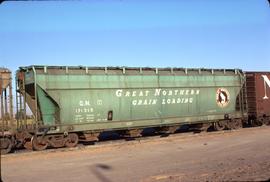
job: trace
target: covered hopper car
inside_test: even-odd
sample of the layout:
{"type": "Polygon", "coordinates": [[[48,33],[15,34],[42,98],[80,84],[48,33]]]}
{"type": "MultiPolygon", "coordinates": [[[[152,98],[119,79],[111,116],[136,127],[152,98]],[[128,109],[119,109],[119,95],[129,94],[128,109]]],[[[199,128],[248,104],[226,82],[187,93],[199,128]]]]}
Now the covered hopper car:
{"type": "MultiPolygon", "coordinates": [[[[196,69],[174,68],[146,68],[116,67],[92,67],[42,66],[31,66],[27,67],[20,67],[16,74],[17,97],[17,124],[15,137],[17,145],[36,150],[43,150],[49,147],[75,147],[79,141],[96,141],[102,131],[115,131],[121,134],[131,136],[139,136],[143,128],[154,128],[158,132],[164,132],[173,133],[180,126],[185,124],[206,129],[210,127],[216,130],[231,129],[236,129],[247,123],[258,125],[269,122],[269,108],[265,108],[264,113],[250,113],[253,111],[248,106],[250,99],[245,73],[237,69],[196,69]],[[25,116],[27,104],[34,115],[34,119],[29,121],[25,116]]],[[[266,80],[263,76],[262,84],[265,84],[266,92],[270,97],[269,88],[269,73],[266,80]]],[[[269,104],[269,100],[265,98],[265,102],[269,104]]]]}
{"type": "Polygon", "coordinates": [[[243,72],[239,70],[189,69],[164,69],[142,68],[105,68],[34,66],[30,67],[22,67],[17,73],[18,90],[23,96],[26,102],[35,116],[35,120],[32,124],[20,122],[18,127],[24,132],[22,140],[27,145],[31,142],[32,147],[36,150],[43,150],[49,145],[54,147],[67,146],[75,146],[79,140],[95,140],[101,131],[112,130],[118,130],[130,135],[139,135],[142,128],[151,127],[159,128],[162,130],[173,130],[181,124],[207,123],[212,122],[218,130],[226,127],[235,128],[241,126],[241,120],[244,116],[246,111],[243,86],[245,82],[243,72]]]}

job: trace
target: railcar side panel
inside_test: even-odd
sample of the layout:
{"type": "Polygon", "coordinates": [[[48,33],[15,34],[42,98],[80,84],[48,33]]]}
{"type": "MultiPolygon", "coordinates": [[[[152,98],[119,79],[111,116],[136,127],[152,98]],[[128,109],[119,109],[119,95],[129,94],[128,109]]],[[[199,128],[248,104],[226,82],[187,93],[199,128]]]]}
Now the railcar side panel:
{"type": "Polygon", "coordinates": [[[125,128],[155,126],[169,125],[183,123],[203,122],[209,120],[213,120],[224,119],[225,115],[232,117],[241,117],[243,113],[236,105],[237,100],[244,82],[242,71],[236,70],[194,70],[188,71],[184,69],[173,71],[169,69],[164,69],[158,72],[157,68],[144,70],[140,69],[123,69],[113,68],[109,70],[89,68],[75,68],[65,69],[45,67],[36,67],[23,68],[29,84],[35,82],[37,90],[38,105],[38,109],[40,113],[40,119],[44,125],[59,125],[57,132],[65,131],[67,127],[72,126],[72,130],[76,131],[118,129],[125,128]]]}
{"type": "Polygon", "coordinates": [[[248,104],[249,110],[248,108],[248,113],[250,117],[252,116],[256,118],[258,118],[266,116],[270,116],[270,72],[248,72],[246,73],[247,93],[248,104]]]}

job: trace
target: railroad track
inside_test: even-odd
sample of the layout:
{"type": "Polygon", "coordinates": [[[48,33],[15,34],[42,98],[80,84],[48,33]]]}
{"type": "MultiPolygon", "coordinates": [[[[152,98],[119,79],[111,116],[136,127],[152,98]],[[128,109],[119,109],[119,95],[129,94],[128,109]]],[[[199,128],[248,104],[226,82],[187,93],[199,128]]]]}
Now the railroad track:
{"type": "Polygon", "coordinates": [[[260,127],[243,128],[236,130],[226,130],[220,131],[202,132],[198,133],[195,131],[182,132],[178,132],[173,134],[165,135],[156,134],[134,138],[120,138],[122,137],[115,138],[115,136],[113,136],[104,140],[96,141],[98,142],[86,143],[80,143],[76,146],[78,147],[70,148],[50,148],[43,151],[35,151],[24,149],[18,149],[14,151],[11,153],[5,155],[1,155],[1,157],[6,158],[4,157],[9,157],[25,155],[42,154],[58,152],[64,152],[81,150],[90,149],[96,149],[104,147],[114,147],[126,145],[130,145],[134,144],[151,142],[164,140],[167,141],[172,140],[183,139],[192,137],[215,136],[233,133],[238,132],[243,132],[256,131],[259,129],[263,128],[267,128],[270,126],[262,126],[260,127]]]}

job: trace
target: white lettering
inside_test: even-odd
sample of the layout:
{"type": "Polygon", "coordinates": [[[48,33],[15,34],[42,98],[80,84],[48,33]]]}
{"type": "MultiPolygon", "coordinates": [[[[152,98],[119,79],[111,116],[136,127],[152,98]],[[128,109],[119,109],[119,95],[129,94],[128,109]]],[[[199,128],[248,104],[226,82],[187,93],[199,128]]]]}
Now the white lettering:
{"type": "Polygon", "coordinates": [[[133,91],[132,93],[132,97],[136,97],[136,91],[133,91]]]}
{"type": "Polygon", "coordinates": [[[127,97],[131,96],[130,95],[130,92],[128,90],[125,95],[127,97]]]}
{"type": "Polygon", "coordinates": [[[79,101],[79,106],[83,106],[83,101],[79,101]]]}
{"type": "Polygon", "coordinates": [[[133,105],[137,105],[137,100],[133,100],[132,103],[133,105]]]}
{"type": "MultiPolygon", "coordinates": [[[[145,99],[143,105],[148,105],[147,99],[145,99]]],[[[150,101],[151,103],[151,100],[150,101]]]]}
{"type": "Polygon", "coordinates": [[[162,93],[165,97],[167,95],[167,91],[165,90],[163,90],[162,93]]]}
{"type": "Polygon", "coordinates": [[[161,89],[155,89],[155,93],[154,96],[159,96],[160,94],[161,89]]]}
{"type": "Polygon", "coordinates": [[[102,100],[97,100],[97,105],[102,105],[102,100]]]}
{"type": "Polygon", "coordinates": [[[167,100],[163,99],[162,100],[162,105],[166,104],[165,100],[166,101],[167,100]]]}
{"type": "MultiPolygon", "coordinates": [[[[161,102],[162,105],[171,104],[184,104],[193,103],[195,98],[193,96],[200,94],[200,90],[198,89],[168,89],[156,88],[152,90],[131,90],[119,89],[115,91],[115,96],[118,97],[131,97],[135,98],[131,100],[131,104],[134,106],[142,106],[153,105],[157,104],[161,102]],[[136,97],[140,97],[142,99],[137,99],[136,97]],[[166,98],[168,96],[171,98],[166,98]],[[180,96],[178,97],[173,97],[175,96],[180,96]],[[155,97],[157,98],[152,98],[155,97]]],[[[79,101],[79,106],[83,107],[85,106],[89,106],[91,105],[89,100],[83,100],[79,101]]],[[[91,110],[85,109],[83,110],[77,110],[76,112],[80,113],[85,112],[92,112],[91,110]]],[[[270,82],[268,78],[266,77],[265,83],[269,86],[270,82]]],[[[98,100],[96,105],[102,105],[102,100],[98,100]]]]}
{"type": "Polygon", "coordinates": [[[117,90],[116,92],[116,96],[119,97],[123,96],[122,95],[123,90],[117,90]]]}
{"type": "Polygon", "coordinates": [[[267,95],[267,92],[266,88],[267,84],[270,89],[270,81],[268,77],[266,76],[268,75],[262,75],[262,76],[264,80],[265,93],[265,97],[264,95],[263,99],[269,99],[267,95]]]}
{"type": "Polygon", "coordinates": [[[79,106],[83,106],[81,107],[86,106],[90,106],[90,101],[88,100],[83,100],[85,101],[81,100],[79,102],[79,106]]]}
{"type": "Polygon", "coordinates": [[[180,90],[180,95],[184,95],[185,90],[180,90]]]}

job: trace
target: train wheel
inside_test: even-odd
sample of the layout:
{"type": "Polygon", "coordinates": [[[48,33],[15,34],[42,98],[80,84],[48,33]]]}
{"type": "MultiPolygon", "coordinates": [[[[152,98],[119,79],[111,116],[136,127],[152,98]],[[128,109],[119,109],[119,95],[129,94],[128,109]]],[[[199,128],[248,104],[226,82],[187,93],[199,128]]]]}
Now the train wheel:
{"type": "Polygon", "coordinates": [[[213,124],[215,125],[213,125],[215,130],[218,131],[224,130],[226,127],[226,122],[224,121],[218,121],[213,124]]]}
{"type": "Polygon", "coordinates": [[[69,133],[66,140],[65,145],[67,147],[74,147],[78,144],[79,138],[77,134],[75,133],[69,133]]]}
{"type": "Polygon", "coordinates": [[[266,124],[266,125],[270,125],[270,117],[268,117],[266,124]]]}
{"type": "Polygon", "coordinates": [[[243,124],[241,119],[237,119],[233,120],[233,128],[231,129],[238,129],[243,127],[243,124]]]}
{"type": "Polygon", "coordinates": [[[26,148],[28,150],[32,150],[33,148],[31,140],[29,141],[25,141],[23,145],[25,149],[26,148]]]}
{"type": "Polygon", "coordinates": [[[0,143],[1,151],[1,155],[6,154],[10,152],[13,146],[13,144],[12,139],[5,137],[3,138],[1,138],[0,141],[1,145],[0,143]]]}
{"type": "Polygon", "coordinates": [[[48,145],[47,141],[44,137],[40,136],[33,136],[31,140],[32,145],[33,149],[34,150],[39,151],[44,150],[46,149],[48,145]]]}
{"type": "Polygon", "coordinates": [[[252,122],[252,126],[255,127],[262,126],[263,125],[263,121],[259,120],[255,120],[252,122]]]}
{"type": "Polygon", "coordinates": [[[262,119],[263,125],[269,125],[270,123],[270,118],[264,117],[262,119]]]}

